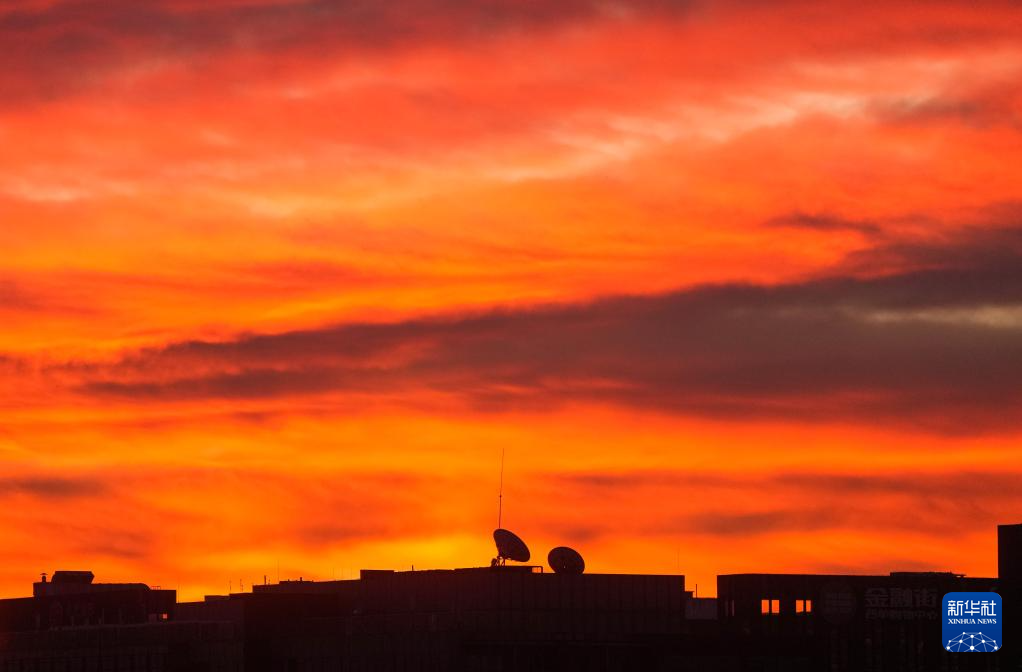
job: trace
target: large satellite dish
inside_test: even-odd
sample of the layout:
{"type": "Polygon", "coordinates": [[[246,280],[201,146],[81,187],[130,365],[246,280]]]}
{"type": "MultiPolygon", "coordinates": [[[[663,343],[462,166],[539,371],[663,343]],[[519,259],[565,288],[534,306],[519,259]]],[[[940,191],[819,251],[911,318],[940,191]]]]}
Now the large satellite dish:
{"type": "Polygon", "coordinates": [[[583,573],[585,568],[585,564],[581,555],[573,549],[568,547],[561,546],[552,549],[548,555],[548,563],[555,573],[560,574],[568,574],[579,575],[583,573]]]}
{"type": "Polygon", "coordinates": [[[498,528],[493,532],[493,536],[497,549],[497,556],[495,564],[503,565],[506,560],[511,560],[517,562],[528,562],[531,557],[530,551],[524,541],[512,532],[502,528],[498,528]]]}

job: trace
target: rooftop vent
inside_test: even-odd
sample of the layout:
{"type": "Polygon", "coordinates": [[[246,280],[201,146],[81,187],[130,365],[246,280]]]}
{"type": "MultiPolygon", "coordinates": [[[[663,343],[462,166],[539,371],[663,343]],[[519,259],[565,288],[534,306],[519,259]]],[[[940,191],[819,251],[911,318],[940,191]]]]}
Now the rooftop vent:
{"type": "Polygon", "coordinates": [[[92,584],[94,577],[93,571],[80,571],[58,570],[53,573],[51,581],[54,583],[72,584],[87,585],[92,584]]]}

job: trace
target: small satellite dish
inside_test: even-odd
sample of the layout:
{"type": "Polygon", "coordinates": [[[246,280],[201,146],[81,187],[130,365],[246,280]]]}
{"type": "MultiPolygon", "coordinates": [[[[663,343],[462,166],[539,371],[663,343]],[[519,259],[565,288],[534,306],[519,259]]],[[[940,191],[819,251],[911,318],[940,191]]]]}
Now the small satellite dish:
{"type": "Polygon", "coordinates": [[[497,556],[495,564],[503,565],[506,560],[510,560],[518,562],[528,562],[531,556],[530,552],[524,541],[512,532],[502,528],[498,528],[493,532],[493,537],[497,547],[497,556]]]}
{"type": "Polygon", "coordinates": [[[583,573],[585,569],[585,564],[581,555],[572,548],[562,546],[552,549],[548,555],[548,563],[555,573],[560,574],[566,574],[579,575],[583,573]]]}

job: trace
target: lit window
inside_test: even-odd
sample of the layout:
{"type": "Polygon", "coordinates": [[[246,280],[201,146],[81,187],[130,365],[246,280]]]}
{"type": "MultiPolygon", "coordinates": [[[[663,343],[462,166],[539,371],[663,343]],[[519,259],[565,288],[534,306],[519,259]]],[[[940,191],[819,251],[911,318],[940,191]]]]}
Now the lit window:
{"type": "Polygon", "coordinates": [[[795,607],[796,613],[812,613],[812,599],[800,599],[795,601],[795,607]]]}
{"type": "Polygon", "coordinates": [[[775,599],[763,599],[761,602],[761,614],[777,614],[780,612],[779,605],[779,600],[775,599]]]}

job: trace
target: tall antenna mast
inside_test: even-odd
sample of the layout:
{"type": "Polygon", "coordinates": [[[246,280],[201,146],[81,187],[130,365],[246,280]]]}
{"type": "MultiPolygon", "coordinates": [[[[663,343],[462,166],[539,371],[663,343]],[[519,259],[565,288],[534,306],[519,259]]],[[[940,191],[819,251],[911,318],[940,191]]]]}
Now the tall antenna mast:
{"type": "Polygon", "coordinates": [[[503,484],[504,462],[506,446],[502,446],[500,474],[500,480],[498,498],[498,530],[503,526],[501,524],[502,520],[502,498],[503,484]]]}
{"type": "Polygon", "coordinates": [[[491,567],[495,568],[504,566],[507,560],[518,562],[528,562],[531,556],[530,552],[524,541],[512,532],[502,527],[502,515],[503,481],[506,446],[502,446],[501,455],[500,480],[498,494],[498,527],[493,531],[493,536],[497,549],[497,556],[491,560],[491,567]]]}

